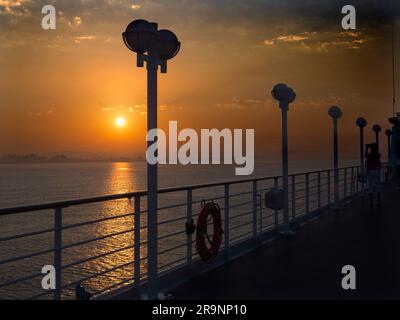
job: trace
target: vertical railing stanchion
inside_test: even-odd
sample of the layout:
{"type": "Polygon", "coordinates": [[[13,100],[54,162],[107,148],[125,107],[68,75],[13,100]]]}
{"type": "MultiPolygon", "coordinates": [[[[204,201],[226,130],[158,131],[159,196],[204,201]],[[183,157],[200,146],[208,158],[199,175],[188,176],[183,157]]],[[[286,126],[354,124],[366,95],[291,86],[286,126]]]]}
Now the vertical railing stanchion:
{"type": "Polygon", "coordinates": [[[56,274],[55,273],[56,287],[54,291],[54,300],[61,300],[61,292],[62,270],[62,214],[62,207],[57,207],[59,208],[55,208],[54,231],[54,266],[56,274]]]}
{"type": "Polygon", "coordinates": [[[330,175],[331,171],[329,170],[327,170],[327,185],[328,201],[328,205],[331,205],[331,173],[330,175]]]}
{"type": "Polygon", "coordinates": [[[134,277],[135,285],[139,285],[140,283],[141,272],[140,271],[141,260],[140,253],[140,228],[141,224],[140,221],[140,196],[135,196],[134,201],[134,277]]]}
{"type": "Polygon", "coordinates": [[[253,237],[256,237],[257,235],[257,182],[255,179],[253,182],[253,205],[252,211],[253,215],[253,237]]]}
{"type": "Polygon", "coordinates": [[[350,189],[350,196],[351,198],[354,194],[354,167],[352,167],[351,170],[351,174],[350,189]]]}
{"type": "Polygon", "coordinates": [[[310,197],[309,192],[309,174],[307,173],[305,177],[306,181],[305,180],[306,190],[306,209],[305,207],[306,214],[309,214],[310,211],[309,208],[310,197]]]}
{"type": "Polygon", "coordinates": [[[296,176],[294,175],[293,174],[291,178],[292,188],[292,207],[292,219],[295,219],[296,213],[296,198],[295,194],[296,186],[296,176]]]}
{"type": "Polygon", "coordinates": [[[229,192],[229,184],[225,184],[224,187],[224,234],[225,242],[224,240],[226,256],[228,259],[229,255],[229,205],[230,207],[229,200],[230,195],[229,192]]]}
{"type": "Polygon", "coordinates": [[[263,217],[262,198],[261,193],[259,196],[258,194],[259,203],[260,217],[260,221],[259,230],[260,236],[262,235],[263,231],[263,217]]]}
{"type": "Polygon", "coordinates": [[[359,190],[359,182],[360,168],[361,167],[357,166],[357,171],[356,169],[357,174],[356,183],[356,191],[358,194],[359,190]]]}
{"type": "MultiPolygon", "coordinates": [[[[193,214],[192,195],[192,189],[188,188],[190,189],[187,189],[187,222],[190,223],[191,223],[193,214]]],[[[192,262],[192,234],[188,232],[186,241],[187,243],[187,263],[189,266],[192,262]]]]}
{"type": "Polygon", "coordinates": [[[344,171],[344,179],[343,194],[343,198],[346,199],[347,195],[347,168],[345,168],[344,171]]]}
{"type": "Polygon", "coordinates": [[[318,172],[317,181],[317,185],[318,201],[317,199],[318,203],[318,209],[320,212],[321,208],[321,172],[318,172]]]}
{"type": "MultiPolygon", "coordinates": [[[[274,213],[274,219],[275,229],[277,229],[279,225],[279,220],[278,215],[279,211],[277,210],[275,210],[274,213]]],[[[276,176],[274,179],[274,188],[278,188],[278,179],[276,176]]]]}

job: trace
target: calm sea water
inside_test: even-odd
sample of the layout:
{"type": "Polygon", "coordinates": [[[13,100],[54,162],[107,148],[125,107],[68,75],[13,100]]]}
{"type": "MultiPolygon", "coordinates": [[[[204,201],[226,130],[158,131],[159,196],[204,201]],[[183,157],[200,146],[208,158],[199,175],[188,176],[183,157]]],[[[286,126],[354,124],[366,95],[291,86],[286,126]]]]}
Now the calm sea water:
{"type": "MultiPolygon", "coordinates": [[[[114,163],[59,163],[37,164],[0,164],[0,208],[128,192],[146,189],[146,163],[126,163],[116,162],[114,163]]],[[[140,239],[135,240],[130,232],[109,237],[107,236],[131,229],[135,223],[131,215],[105,221],[63,230],[63,270],[62,285],[74,284],[77,280],[99,274],[98,276],[85,280],[84,285],[92,292],[99,292],[116,283],[132,278],[134,257],[132,246],[135,241],[143,243],[140,252],[142,273],[146,273],[146,228],[142,230],[140,239]],[[117,267],[116,270],[102,274],[106,270],[117,267]],[[87,241],[96,238],[104,238],[96,241],[87,241]],[[80,242],[87,242],[78,246],[73,245],[80,242]],[[104,255],[111,251],[117,251],[110,255],[104,255]]],[[[173,223],[162,224],[159,228],[159,250],[160,254],[159,263],[160,270],[181,262],[186,256],[184,225],[186,213],[186,205],[159,211],[159,222],[175,219],[173,223]],[[163,253],[163,250],[177,246],[175,250],[163,253]],[[176,232],[174,236],[166,238],[161,237],[176,232]]],[[[238,179],[234,174],[234,166],[214,165],[216,166],[159,166],[159,188],[238,179]]],[[[133,212],[133,203],[125,199],[67,208],[63,209],[63,226],[70,226],[74,224],[122,215],[133,212]]],[[[12,235],[54,228],[54,212],[49,210],[2,217],[0,219],[0,239],[12,235]]],[[[7,241],[0,241],[0,261],[29,254],[35,252],[52,249],[54,236],[53,231],[40,235],[7,241]]],[[[49,252],[36,257],[0,264],[0,284],[24,276],[40,273],[42,265],[53,264],[53,253],[49,252]]],[[[40,276],[33,279],[0,288],[0,299],[26,298],[43,293],[40,276]]],[[[223,188],[217,187],[196,191],[193,195],[194,204],[193,214],[199,213],[201,200],[217,198],[223,196],[223,188]]],[[[305,161],[297,160],[291,168],[291,172],[312,171],[331,167],[330,161],[305,161]]],[[[280,163],[276,161],[256,163],[254,176],[272,176],[280,174],[280,163]]],[[[182,192],[167,194],[159,196],[159,207],[186,203],[186,194],[182,192]]],[[[240,206],[234,209],[239,213],[251,212],[251,193],[232,198],[230,205],[248,202],[247,206],[240,206]]],[[[241,217],[231,224],[249,223],[242,228],[235,229],[240,234],[244,234],[251,229],[251,215],[241,217]]],[[[232,187],[231,194],[251,191],[251,184],[242,184],[232,187]]],[[[63,291],[63,298],[73,298],[73,286],[63,291]]],[[[142,214],[140,221],[142,226],[146,225],[146,215],[142,214]]],[[[354,165],[354,161],[349,160],[341,165],[354,165]]],[[[144,211],[146,199],[142,199],[141,207],[144,211]]],[[[265,217],[265,223],[269,223],[272,218],[265,217]]]]}
{"type": "MultiPolygon", "coordinates": [[[[135,163],[116,162],[112,163],[57,163],[35,164],[0,164],[0,208],[55,201],[102,195],[128,192],[146,189],[146,164],[141,162],[135,163]]],[[[201,183],[248,178],[235,176],[233,166],[221,165],[208,166],[201,165],[197,166],[159,166],[159,188],[201,183]]],[[[331,168],[331,160],[295,160],[289,169],[292,173],[331,168]]],[[[254,172],[252,176],[267,176],[280,175],[281,166],[279,161],[267,161],[256,163],[254,172]]],[[[342,166],[354,165],[356,161],[352,160],[342,161],[342,166]]]]}

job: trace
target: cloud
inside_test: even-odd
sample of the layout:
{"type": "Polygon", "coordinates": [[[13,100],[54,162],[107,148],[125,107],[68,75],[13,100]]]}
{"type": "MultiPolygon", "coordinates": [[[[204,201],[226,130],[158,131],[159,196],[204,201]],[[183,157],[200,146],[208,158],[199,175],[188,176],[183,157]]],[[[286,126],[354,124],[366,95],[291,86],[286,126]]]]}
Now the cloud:
{"type": "Polygon", "coordinates": [[[28,10],[23,6],[24,2],[23,0],[0,0],[0,15],[12,15],[20,16],[29,13],[29,10],[28,10]]]}
{"type": "Polygon", "coordinates": [[[274,40],[267,40],[269,39],[265,40],[264,41],[263,43],[268,46],[273,46],[275,44],[274,40]]]}
{"type": "Polygon", "coordinates": [[[261,100],[250,98],[242,99],[236,98],[238,97],[233,97],[230,102],[217,103],[216,106],[217,108],[225,110],[249,110],[247,109],[258,107],[267,104],[269,100],[261,100]]]}
{"type": "Polygon", "coordinates": [[[75,37],[74,42],[77,43],[81,43],[83,41],[95,40],[97,37],[94,35],[84,35],[86,36],[81,36],[75,37]]]}
{"type": "Polygon", "coordinates": [[[55,112],[54,110],[50,109],[49,110],[35,111],[30,111],[26,113],[25,114],[26,117],[32,118],[36,118],[46,116],[50,116],[54,114],[55,112]]]}
{"type": "Polygon", "coordinates": [[[128,112],[131,113],[137,113],[146,108],[145,104],[141,104],[139,105],[129,106],[128,108],[128,112]]]}
{"type": "Polygon", "coordinates": [[[75,25],[79,26],[82,22],[82,20],[79,16],[75,16],[77,17],[74,17],[73,21],[75,25]]]}
{"type": "Polygon", "coordinates": [[[277,38],[275,39],[277,40],[285,42],[296,42],[305,40],[310,39],[306,36],[296,35],[288,35],[286,36],[280,36],[277,38]]]}
{"type": "Polygon", "coordinates": [[[268,46],[285,45],[289,45],[295,48],[306,50],[312,50],[320,52],[327,52],[332,50],[349,49],[357,50],[371,40],[361,32],[334,32],[330,31],[320,32],[314,32],[306,31],[296,34],[278,35],[271,39],[267,39],[263,41],[264,45],[268,46]]]}
{"type": "MultiPolygon", "coordinates": [[[[118,113],[131,113],[141,115],[146,115],[147,106],[143,103],[144,104],[137,104],[129,106],[125,105],[109,106],[103,107],[101,110],[104,112],[110,112],[114,111],[118,113]]],[[[162,112],[168,110],[168,107],[165,105],[160,105],[158,110],[162,112]]]]}

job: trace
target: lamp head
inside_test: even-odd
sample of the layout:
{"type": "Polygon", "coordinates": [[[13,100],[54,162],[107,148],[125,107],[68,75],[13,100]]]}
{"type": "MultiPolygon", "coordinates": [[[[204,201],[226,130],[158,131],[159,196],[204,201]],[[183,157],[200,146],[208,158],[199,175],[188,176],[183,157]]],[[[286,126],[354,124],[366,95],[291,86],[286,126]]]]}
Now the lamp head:
{"type": "Polygon", "coordinates": [[[373,126],[373,130],[375,133],[379,133],[382,129],[380,125],[376,124],[373,126]]]}
{"type": "Polygon", "coordinates": [[[363,128],[367,126],[367,120],[361,117],[356,120],[356,125],[360,127],[361,128],[363,128]]]}
{"type": "Polygon", "coordinates": [[[296,94],[292,88],[290,88],[285,84],[276,84],[271,92],[272,96],[275,100],[276,100],[280,102],[281,109],[283,106],[287,108],[289,103],[291,103],[295,100],[296,96],[296,94]]]}
{"type": "Polygon", "coordinates": [[[159,30],[157,35],[158,37],[157,45],[156,47],[156,51],[158,55],[161,60],[167,60],[171,59],[176,56],[180,49],[180,47],[181,43],[179,42],[177,37],[172,31],[168,30],[159,30]]]}
{"type": "Polygon", "coordinates": [[[288,103],[290,103],[294,102],[296,98],[296,94],[292,88],[288,88],[289,90],[288,103]]]}
{"type": "Polygon", "coordinates": [[[329,110],[328,112],[329,116],[336,120],[342,117],[343,113],[341,109],[337,106],[332,106],[329,110]]]}
{"type": "Polygon", "coordinates": [[[394,126],[399,126],[400,124],[400,117],[398,116],[394,117],[389,118],[389,122],[394,126]]]}
{"type": "Polygon", "coordinates": [[[143,53],[147,52],[154,47],[157,41],[157,31],[154,24],[152,24],[145,20],[139,19],[133,21],[127,26],[126,31],[122,34],[125,45],[132,51],[136,53],[143,53]]]}
{"type": "Polygon", "coordinates": [[[385,131],[385,133],[389,138],[392,134],[392,130],[388,129],[385,131]]]}

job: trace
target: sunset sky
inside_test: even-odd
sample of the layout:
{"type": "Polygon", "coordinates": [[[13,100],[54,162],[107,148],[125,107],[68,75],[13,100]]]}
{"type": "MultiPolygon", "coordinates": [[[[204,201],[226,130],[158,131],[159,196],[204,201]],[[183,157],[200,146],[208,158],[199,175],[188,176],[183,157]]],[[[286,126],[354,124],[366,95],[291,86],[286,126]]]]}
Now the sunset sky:
{"type": "MultiPolygon", "coordinates": [[[[329,153],[331,146],[331,122],[327,115],[328,106],[339,105],[345,114],[340,124],[341,149],[347,153],[357,153],[358,133],[354,123],[357,116],[365,116],[371,125],[379,122],[385,129],[389,127],[387,119],[391,114],[392,88],[391,57],[391,22],[400,11],[400,1],[276,0],[152,0],[146,1],[96,0],[0,0],[0,154],[17,153],[50,153],[70,151],[89,152],[103,155],[144,156],[146,125],[146,71],[135,67],[135,57],[123,44],[121,34],[130,21],[140,18],[159,22],[159,27],[174,30],[182,44],[181,52],[169,64],[168,75],[159,75],[159,127],[166,128],[169,120],[178,120],[179,128],[255,128],[256,157],[267,157],[278,154],[280,146],[280,111],[269,93],[274,84],[284,82],[296,90],[297,99],[289,111],[290,150],[298,152],[329,153]],[[341,28],[341,7],[351,3],[357,8],[357,30],[345,31],[341,28]],[[51,3],[57,8],[57,29],[46,31],[41,28],[41,7],[51,3]],[[117,118],[125,119],[125,126],[116,125],[117,118]]],[[[368,139],[373,139],[370,125],[367,129],[368,139]]],[[[398,48],[400,34],[398,30],[395,41],[398,48]]]]}

